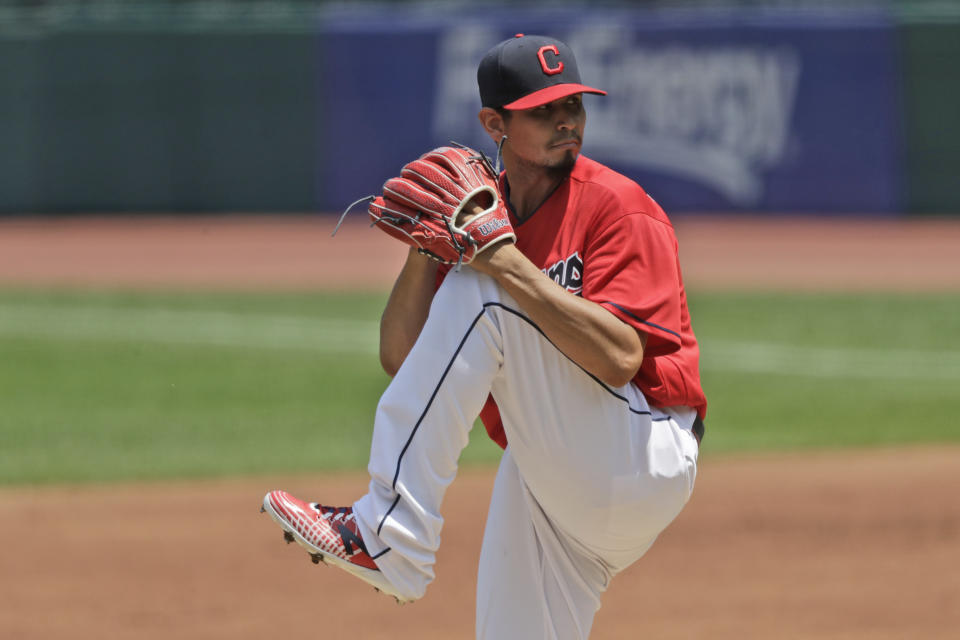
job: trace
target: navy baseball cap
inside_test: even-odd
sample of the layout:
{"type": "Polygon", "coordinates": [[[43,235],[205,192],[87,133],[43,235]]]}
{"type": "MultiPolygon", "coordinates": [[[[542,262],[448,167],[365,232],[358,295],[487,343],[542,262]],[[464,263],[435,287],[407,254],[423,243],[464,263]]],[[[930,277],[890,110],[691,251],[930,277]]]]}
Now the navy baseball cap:
{"type": "Polygon", "coordinates": [[[486,53],[478,68],[477,76],[482,106],[515,110],[529,109],[577,93],[591,93],[606,96],[606,92],[582,84],[574,55],[566,44],[555,38],[545,36],[517,34],[514,38],[503,41],[486,53]]]}

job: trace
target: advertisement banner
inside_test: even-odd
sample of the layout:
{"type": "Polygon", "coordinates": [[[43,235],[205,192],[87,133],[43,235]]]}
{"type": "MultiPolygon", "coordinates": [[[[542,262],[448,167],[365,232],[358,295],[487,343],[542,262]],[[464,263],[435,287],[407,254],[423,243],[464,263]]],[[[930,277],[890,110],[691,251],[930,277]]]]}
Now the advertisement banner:
{"type": "Polygon", "coordinates": [[[317,185],[321,206],[335,209],[375,191],[408,160],[431,147],[454,140],[494,153],[494,146],[479,125],[476,66],[488,48],[518,32],[551,34],[565,41],[574,50],[585,83],[607,90],[609,96],[585,96],[588,117],[584,153],[637,180],[669,211],[772,212],[894,212],[902,206],[900,110],[895,30],[887,15],[871,12],[807,13],[734,11],[696,12],[664,11],[514,12],[508,18],[462,15],[384,14],[383,10],[363,15],[329,16],[321,23],[319,92],[324,120],[319,127],[322,170],[317,185]]]}

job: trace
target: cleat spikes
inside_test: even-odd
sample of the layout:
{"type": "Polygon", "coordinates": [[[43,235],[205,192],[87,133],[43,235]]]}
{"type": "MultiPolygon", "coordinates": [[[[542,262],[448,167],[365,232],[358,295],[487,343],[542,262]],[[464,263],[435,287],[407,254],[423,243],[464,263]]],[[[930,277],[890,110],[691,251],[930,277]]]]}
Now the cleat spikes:
{"type": "Polygon", "coordinates": [[[398,591],[382,574],[367,551],[351,507],[334,508],[300,500],[283,491],[272,491],[264,497],[263,505],[267,514],[280,527],[287,542],[295,542],[306,550],[308,556],[314,564],[332,565],[367,583],[378,592],[389,596],[400,604],[406,603],[406,599],[398,591]]]}
{"type": "Polygon", "coordinates": [[[261,513],[267,512],[266,511],[265,506],[261,505],[259,511],[261,513]]]}

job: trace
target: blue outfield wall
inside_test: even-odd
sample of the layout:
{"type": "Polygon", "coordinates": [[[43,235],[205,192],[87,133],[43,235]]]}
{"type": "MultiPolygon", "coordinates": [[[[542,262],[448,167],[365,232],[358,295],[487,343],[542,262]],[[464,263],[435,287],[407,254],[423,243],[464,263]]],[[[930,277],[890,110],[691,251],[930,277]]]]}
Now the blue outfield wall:
{"type": "Polygon", "coordinates": [[[873,11],[816,12],[581,10],[577,12],[516,11],[491,17],[478,13],[413,14],[381,8],[374,12],[327,13],[321,21],[318,43],[320,102],[317,191],[319,207],[335,210],[380,188],[404,163],[430,147],[454,140],[495,152],[475,117],[480,108],[475,75],[477,63],[488,48],[518,32],[553,34],[567,42],[576,52],[584,82],[609,91],[608,97],[588,96],[584,153],[636,179],[669,211],[859,212],[895,213],[904,207],[902,122],[896,29],[890,15],[873,11]]]}

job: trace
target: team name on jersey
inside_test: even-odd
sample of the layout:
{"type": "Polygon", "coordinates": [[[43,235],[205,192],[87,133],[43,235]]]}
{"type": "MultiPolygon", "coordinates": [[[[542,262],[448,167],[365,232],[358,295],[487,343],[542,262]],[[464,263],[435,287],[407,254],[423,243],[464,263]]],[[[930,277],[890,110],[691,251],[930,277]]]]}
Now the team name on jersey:
{"type": "Polygon", "coordinates": [[[559,261],[549,267],[542,269],[542,272],[568,291],[578,295],[582,293],[583,279],[583,261],[577,252],[575,252],[564,260],[559,261]]]}

